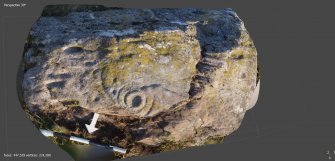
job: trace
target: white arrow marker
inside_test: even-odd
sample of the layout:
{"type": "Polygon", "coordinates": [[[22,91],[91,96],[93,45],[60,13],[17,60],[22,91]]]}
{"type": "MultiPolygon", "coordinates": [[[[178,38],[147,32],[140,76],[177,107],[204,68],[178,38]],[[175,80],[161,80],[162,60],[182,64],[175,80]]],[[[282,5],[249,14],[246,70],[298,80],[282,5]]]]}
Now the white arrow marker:
{"type": "Polygon", "coordinates": [[[95,131],[99,129],[94,126],[96,125],[99,115],[100,114],[94,113],[94,115],[90,125],[86,124],[85,125],[89,133],[93,133],[95,131]]]}

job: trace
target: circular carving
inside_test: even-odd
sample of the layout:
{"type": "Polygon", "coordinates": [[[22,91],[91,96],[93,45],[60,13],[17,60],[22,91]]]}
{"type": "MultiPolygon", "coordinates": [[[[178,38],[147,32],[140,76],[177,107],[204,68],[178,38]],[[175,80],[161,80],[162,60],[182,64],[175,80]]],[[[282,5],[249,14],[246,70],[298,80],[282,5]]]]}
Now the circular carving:
{"type": "Polygon", "coordinates": [[[126,94],[124,99],[126,107],[129,108],[133,109],[134,110],[139,110],[146,106],[146,95],[140,91],[134,91],[132,92],[128,92],[130,93],[126,94]]]}

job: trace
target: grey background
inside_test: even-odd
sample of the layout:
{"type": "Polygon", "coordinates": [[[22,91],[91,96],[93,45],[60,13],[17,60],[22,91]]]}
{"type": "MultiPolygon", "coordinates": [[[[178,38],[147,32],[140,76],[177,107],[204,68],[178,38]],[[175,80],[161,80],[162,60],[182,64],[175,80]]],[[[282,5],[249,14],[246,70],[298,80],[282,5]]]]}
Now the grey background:
{"type": "MultiPolygon", "coordinates": [[[[157,154],[149,156],[126,159],[137,161],[143,160],[150,161],[158,160],[167,161],[182,161],[189,160],[198,161],[209,160],[213,161],[232,160],[273,160],[284,161],[293,160],[316,161],[329,160],[327,150],[335,151],[335,100],[334,95],[335,83],[335,55],[334,50],[335,44],[335,9],[335,0],[316,0],[312,2],[300,1],[247,0],[243,1],[235,0],[208,0],[204,1],[186,0],[167,0],[163,1],[153,0],[120,0],[116,1],[58,0],[51,0],[19,1],[5,0],[2,2],[13,3],[25,2],[29,6],[22,8],[4,8],[1,3],[1,16],[0,93],[1,124],[0,131],[1,136],[0,155],[7,153],[52,153],[52,158],[6,158],[0,156],[0,160],[35,160],[58,161],[71,161],[69,155],[45,138],[35,129],[22,110],[18,101],[16,90],[16,74],[23,50],[24,43],[31,26],[40,14],[44,5],[49,4],[79,3],[84,4],[105,4],[109,6],[136,7],[189,7],[212,8],[233,8],[244,22],[254,41],[258,51],[261,71],[261,92],[257,105],[247,113],[240,128],[231,135],[226,138],[223,144],[213,145],[157,154]]],[[[330,160],[335,160],[335,155],[330,160]]]]}

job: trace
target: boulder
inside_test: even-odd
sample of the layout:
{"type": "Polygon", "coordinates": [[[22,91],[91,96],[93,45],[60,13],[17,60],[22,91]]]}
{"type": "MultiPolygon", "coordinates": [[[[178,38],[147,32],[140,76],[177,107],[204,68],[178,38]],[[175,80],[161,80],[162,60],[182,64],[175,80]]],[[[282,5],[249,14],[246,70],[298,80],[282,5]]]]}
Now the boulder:
{"type": "Polygon", "coordinates": [[[32,27],[26,43],[19,75],[19,94],[24,109],[37,127],[85,138],[105,144],[109,144],[128,149],[127,157],[136,156],[171,150],[220,142],[239,127],[246,111],[254,106],[257,100],[259,88],[259,81],[256,49],[242,21],[232,9],[129,9],[98,6],[57,5],[45,7],[42,15],[32,27]],[[94,113],[100,114],[96,127],[99,129],[90,135],[84,125],[90,123],[94,113]]]}

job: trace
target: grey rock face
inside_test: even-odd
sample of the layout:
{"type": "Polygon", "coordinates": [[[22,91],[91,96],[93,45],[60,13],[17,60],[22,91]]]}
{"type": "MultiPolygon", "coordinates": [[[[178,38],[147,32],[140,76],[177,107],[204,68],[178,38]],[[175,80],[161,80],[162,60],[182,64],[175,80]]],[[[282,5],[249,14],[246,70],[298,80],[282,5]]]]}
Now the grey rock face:
{"type": "Polygon", "coordinates": [[[259,86],[257,66],[257,53],[253,43],[242,22],[233,10],[229,9],[214,10],[196,9],[131,9],[109,8],[98,6],[48,6],[31,29],[25,49],[22,67],[22,86],[20,90],[22,95],[22,101],[24,108],[39,128],[47,128],[64,133],[69,133],[98,141],[130,149],[127,157],[193,146],[219,142],[226,136],[238,128],[246,111],[252,107],[257,101],[259,86]],[[99,130],[92,134],[88,134],[85,129],[84,124],[89,123],[94,112],[100,114],[97,126],[99,130]]]}

